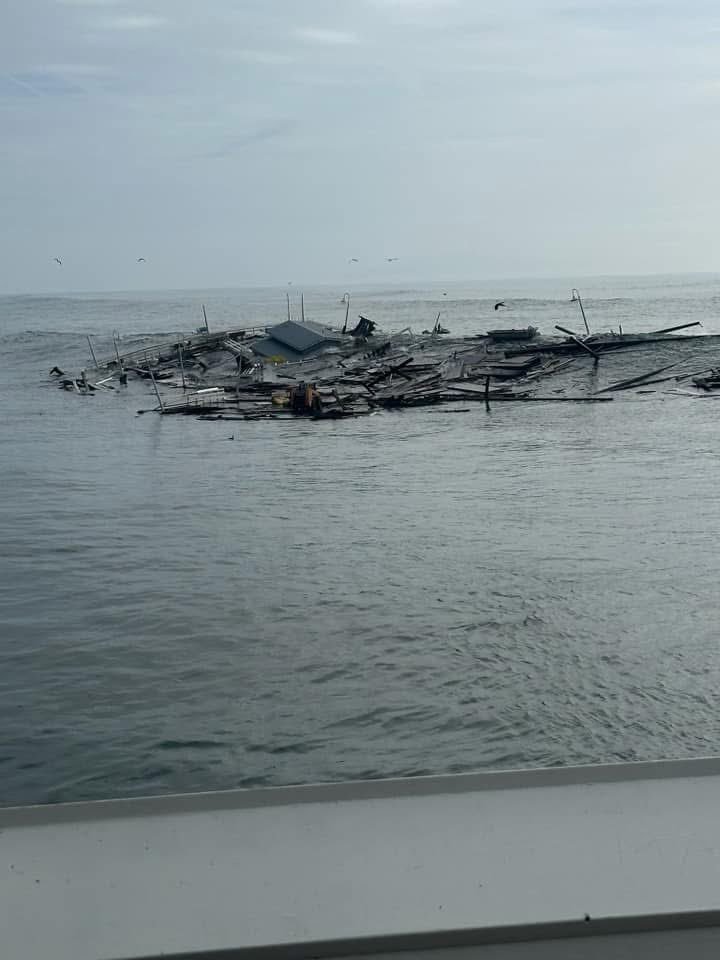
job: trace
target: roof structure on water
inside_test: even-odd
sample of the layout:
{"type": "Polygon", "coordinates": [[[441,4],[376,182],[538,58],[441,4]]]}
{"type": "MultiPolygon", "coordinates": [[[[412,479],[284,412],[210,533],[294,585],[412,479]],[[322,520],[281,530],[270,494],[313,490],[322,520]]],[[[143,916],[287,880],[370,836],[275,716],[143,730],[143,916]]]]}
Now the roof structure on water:
{"type": "Polygon", "coordinates": [[[292,349],[279,341],[272,337],[267,337],[261,340],[258,340],[252,343],[252,349],[254,353],[262,357],[282,357],[288,361],[292,361],[301,359],[303,355],[297,351],[292,349]]]}
{"type": "Polygon", "coordinates": [[[342,341],[342,334],[330,328],[311,322],[300,322],[290,320],[268,329],[268,335],[299,353],[304,353],[317,347],[326,342],[338,343],[342,341]]]}
{"type": "Polygon", "coordinates": [[[289,320],[268,329],[268,335],[265,339],[254,342],[252,346],[254,351],[263,356],[282,356],[290,360],[297,359],[311,352],[322,348],[340,343],[344,337],[339,331],[308,321],[304,322],[289,320]]]}

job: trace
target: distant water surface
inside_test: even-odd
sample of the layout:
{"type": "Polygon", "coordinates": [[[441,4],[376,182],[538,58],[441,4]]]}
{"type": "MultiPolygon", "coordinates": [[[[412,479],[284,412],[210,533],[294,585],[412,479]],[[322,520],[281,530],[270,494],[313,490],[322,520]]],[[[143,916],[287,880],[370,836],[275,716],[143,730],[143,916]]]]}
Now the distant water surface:
{"type": "MultiPolygon", "coordinates": [[[[113,330],[127,342],[199,325],[204,302],[212,326],[267,324],[285,317],[285,289],[0,298],[1,485],[0,632],[0,803],[29,803],[258,785],[714,753],[720,750],[718,627],[720,500],[717,481],[719,404],[665,393],[625,394],[610,405],[497,404],[488,415],[480,404],[408,410],[334,423],[210,422],[135,413],[154,404],[144,384],[90,399],[62,392],[48,380],[49,368],[90,366],[87,333],[100,353],[110,353],[113,330]]],[[[592,329],[648,330],[701,319],[707,333],[719,333],[720,276],[514,282],[502,288],[456,285],[352,291],[351,317],[363,312],[388,330],[431,326],[438,311],[453,333],[479,332],[497,324],[582,327],[569,288],[581,285],[592,329]]],[[[604,382],[653,367],[657,353],[603,357],[599,374],[580,360],[576,376],[604,382]]],[[[305,290],[307,317],[342,323],[341,289],[305,290]]]]}

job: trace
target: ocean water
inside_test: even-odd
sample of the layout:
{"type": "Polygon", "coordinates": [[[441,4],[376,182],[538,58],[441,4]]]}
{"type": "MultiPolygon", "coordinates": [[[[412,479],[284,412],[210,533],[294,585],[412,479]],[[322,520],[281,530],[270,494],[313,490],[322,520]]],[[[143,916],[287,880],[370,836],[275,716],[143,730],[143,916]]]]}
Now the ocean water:
{"type": "MultiPolygon", "coordinates": [[[[53,364],[74,372],[89,364],[88,333],[98,353],[109,354],[114,330],[128,347],[144,337],[198,327],[205,302],[211,327],[264,324],[285,318],[286,288],[0,298],[0,485],[0,804],[33,803],[258,785],[709,754],[720,750],[718,604],[720,509],[717,480],[719,404],[664,392],[624,394],[610,405],[498,404],[488,414],[481,403],[398,411],[342,422],[204,422],[137,412],[154,404],[146,383],[91,398],[64,393],[47,376],[53,364]]],[[[580,285],[591,328],[641,331],[700,319],[705,333],[719,333],[720,275],[559,280],[352,290],[351,317],[364,312],[388,330],[431,326],[438,311],[453,333],[479,332],[498,324],[582,327],[569,288],[580,285]]],[[[580,359],[574,376],[595,385],[672,361],[672,348],[603,357],[599,371],[580,359]]],[[[342,323],[342,289],[306,289],[307,317],[342,323]]],[[[708,347],[701,366],[720,361],[708,347]]]]}

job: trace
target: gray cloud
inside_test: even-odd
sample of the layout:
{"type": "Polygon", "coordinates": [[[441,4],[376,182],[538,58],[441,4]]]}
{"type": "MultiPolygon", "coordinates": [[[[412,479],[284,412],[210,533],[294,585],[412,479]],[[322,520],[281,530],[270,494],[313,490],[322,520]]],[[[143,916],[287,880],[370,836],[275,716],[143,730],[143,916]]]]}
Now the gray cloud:
{"type": "Polygon", "coordinates": [[[109,17],[98,22],[98,26],[105,29],[116,30],[129,30],[129,31],[150,29],[164,25],[168,21],[164,17],[142,14],[127,14],[119,16],[109,17]]]}
{"type": "Polygon", "coordinates": [[[269,50],[240,49],[240,50],[225,51],[224,56],[235,60],[253,64],[259,64],[271,66],[285,65],[293,62],[295,58],[285,53],[269,50]]]}
{"type": "Polygon", "coordinates": [[[358,36],[352,32],[321,27],[306,27],[297,30],[297,35],[303,40],[309,41],[314,43],[332,45],[340,45],[353,44],[358,42],[358,36]]]}
{"type": "Polygon", "coordinates": [[[261,127],[246,132],[224,137],[220,147],[197,154],[200,159],[224,159],[233,157],[246,148],[279,138],[288,134],[293,126],[288,121],[261,127]]]}

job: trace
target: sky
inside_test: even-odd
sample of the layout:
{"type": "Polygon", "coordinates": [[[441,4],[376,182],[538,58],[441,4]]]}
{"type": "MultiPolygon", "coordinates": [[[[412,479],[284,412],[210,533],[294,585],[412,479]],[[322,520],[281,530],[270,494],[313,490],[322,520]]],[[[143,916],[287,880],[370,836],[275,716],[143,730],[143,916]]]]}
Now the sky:
{"type": "Polygon", "coordinates": [[[0,293],[205,287],[276,283],[413,282],[511,277],[718,270],[720,135],[720,8],[709,0],[597,2],[567,0],[87,0],[5,0],[0,5],[0,293]]]}

